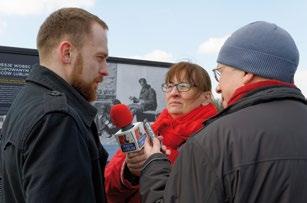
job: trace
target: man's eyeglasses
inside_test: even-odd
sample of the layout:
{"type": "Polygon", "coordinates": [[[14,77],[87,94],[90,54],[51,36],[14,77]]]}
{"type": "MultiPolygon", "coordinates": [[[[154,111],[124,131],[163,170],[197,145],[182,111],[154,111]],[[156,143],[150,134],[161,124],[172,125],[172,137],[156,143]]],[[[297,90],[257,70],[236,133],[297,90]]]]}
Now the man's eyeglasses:
{"type": "Polygon", "coordinates": [[[186,92],[190,90],[191,88],[195,86],[196,85],[192,85],[188,83],[180,83],[176,84],[168,83],[164,83],[161,85],[162,89],[163,92],[167,92],[167,93],[172,91],[175,86],[178,92],[186,92]]]}
{"type": "Polygon", "coordinates": [[[222,67],[218,67],[212,70],[214,74],[214,76],[217,82],[221,81],[220,80],[221,75],[220,68],[222,67]]]}

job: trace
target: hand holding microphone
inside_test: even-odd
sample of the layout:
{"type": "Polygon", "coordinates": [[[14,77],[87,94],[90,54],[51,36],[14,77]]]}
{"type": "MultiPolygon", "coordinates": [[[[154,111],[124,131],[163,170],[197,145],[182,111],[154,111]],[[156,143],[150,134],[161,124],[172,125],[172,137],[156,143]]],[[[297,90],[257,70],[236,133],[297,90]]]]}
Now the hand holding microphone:
{"type": "Polygon", "coordinates": [[[132,113],[129,109],[129,107],[123,104],[117,104],[112,107],[110,113],[111,120],[114,125],[120,129],[115,135],[117,141],[120,146],[122,151],[126,153],[126,163],[129,170],[134,176],[139,176],[144,163],[148,157],[143,148],[145,143],[146,137],[148,136],[152,138],[155,136],[153,131],[149,123],[145,121],[144,122],[132,123],[133,117],[132,113]]]}
{"type": "Polygon", "coordinates": [[[136,176],[140,176],[140,172],[144,164],[148,157],[143,148],[139,151],[126,153],[126,163],[127,167],[132,174],[136,176]]]}
{"type": "Polygon", "coordinates": [[[112,107],[110,113],[111,120],[114,125],[120,129],[115,135],[117,141],[120,146],[122,151],[126,153],[129,152],[133,152],[138,151],[142,149],[145,143],[146,137],[148,136],[152,138],[155,136],[153,131],[149,123],[145,121],[143,122],[132,123],[133,117],[133,116],[127,105],[122,104],[118,104],[113,106],[112,107]]]}

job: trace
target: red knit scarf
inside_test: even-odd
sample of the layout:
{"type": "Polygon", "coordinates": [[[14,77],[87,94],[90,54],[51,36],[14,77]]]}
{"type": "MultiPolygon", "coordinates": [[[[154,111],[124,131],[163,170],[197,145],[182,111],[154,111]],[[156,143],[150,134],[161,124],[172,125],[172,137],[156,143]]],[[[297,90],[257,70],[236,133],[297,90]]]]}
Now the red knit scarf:
{"type": "Polygon", "coordinates": [[[174,118],[173,119],[166,109],[164,109],[159,116],[152,126],[155,133],[157,135],[163,136],[163,143],[169,150],[170,148],[171,153],[168,157],[172,164],[174,162],[178,153],[177,149],[192,135],[203,127],[202,123],[217,113],[216,107],[212,103],[207,105],[198,107],[187,114],[180,117],[174,118]]]}
{"type": "Polygon", "coordinates": [[[237,89],[232,96],[228,103],[228,107],[229,106],[235,103],[241,98],[248,93],[256,89],[272,86],[282,86],[291,87],[295,87],[295,85],[291,83],[288,83],[275,80],[265,80],[267,81],[262,81],[254,83],[247,84],[237,89]]]}

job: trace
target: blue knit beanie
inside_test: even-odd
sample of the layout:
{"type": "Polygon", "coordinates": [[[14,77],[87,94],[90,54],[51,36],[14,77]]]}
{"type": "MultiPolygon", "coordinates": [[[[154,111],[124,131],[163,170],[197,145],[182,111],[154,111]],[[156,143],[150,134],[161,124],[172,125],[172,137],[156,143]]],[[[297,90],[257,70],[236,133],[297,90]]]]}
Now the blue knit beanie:
{"type": "Polygon", "coordinates": [[[299,62],[299,52],[293,39],[287,31],[274,24],[261,21],[256,21],[258,22],[251,23],[237,30],[226,40],[219,53],[217,61],[218,63],[226,65],[267,78],[273,79],[290,83],[294,83],[294,75],[299,62]]]}

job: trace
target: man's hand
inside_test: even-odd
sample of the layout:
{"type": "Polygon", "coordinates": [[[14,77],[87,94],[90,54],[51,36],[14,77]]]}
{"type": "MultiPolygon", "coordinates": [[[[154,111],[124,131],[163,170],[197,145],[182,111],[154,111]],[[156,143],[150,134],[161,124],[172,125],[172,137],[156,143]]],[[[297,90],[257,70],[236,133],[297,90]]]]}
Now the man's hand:
{"type": "Polygon", "coordinates": [[[148,157],[155,153],[163,153],[169,156],[170,152],[166,147],[167,146],[162,145],[161,142],[164,138],[160,136],[157,137],[155,137],[151,140],[148,136],[146,139],[145,144],[143,149],[137,152],[133,152],[127,153],[126,158],[127,167],[132,174],[136,176],[140,176],[140,173],[143,166],[148,157]]]}
{"type": "Polygon", "coordinates": [[[159,136],[157,137],[159,138],[155,137],[152,139],[151,140],[148,136],[146,139],[145,143],[144,148],[143,148],[147,158],[151,156],[153,154],[158,153],[162,153],[161,150],[161,141],[159,141],[163,138],[159,136]]]}
{"type": "Polygon", "coordinates": [[[127,166],[129,170],[132,174],[136,176],[140,176],[140,172],[147,158],[147,157],[144,151],[144,147],[143,149],[137,152],[133,152],[127,153],[126,158],[126,160],[127,166]]]}

